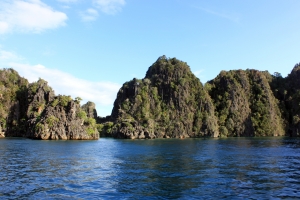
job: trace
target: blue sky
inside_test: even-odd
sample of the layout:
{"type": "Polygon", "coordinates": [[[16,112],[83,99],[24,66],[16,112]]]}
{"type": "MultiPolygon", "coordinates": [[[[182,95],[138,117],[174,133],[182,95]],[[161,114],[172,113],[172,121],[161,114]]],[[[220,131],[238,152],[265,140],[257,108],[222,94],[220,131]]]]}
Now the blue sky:
{"type": "Polygon", "coordinates": [[[192,70],[203,83],[216,77],[221,70],[242,69],[250,69],[267,70],[271,73],[278,72],[285,76],[291,71],[294,65],[300,61],[300,11],[300,0],[294,0],[188,0],[55,0],[0,0],[0,68],[13,68],[30,81],[37,81],[39,77],[47,80],[57,94],[64,94],[83,98],[83,103],[90,100],[96,103],[99,116],[110,115],[117,92],[123,83],[134,78],[143,78],[148,68],[160,56],[175,57],[188,63],[192,70]]]}

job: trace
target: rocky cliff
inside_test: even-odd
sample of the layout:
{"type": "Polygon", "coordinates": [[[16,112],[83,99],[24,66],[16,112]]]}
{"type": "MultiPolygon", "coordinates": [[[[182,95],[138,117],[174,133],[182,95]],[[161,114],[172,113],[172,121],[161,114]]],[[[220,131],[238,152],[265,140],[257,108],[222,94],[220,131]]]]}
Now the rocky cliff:
{"type": "Polygon", "coordinates": [[[96,126],[96,122],[94,118],[88,117],[84,110],[81,109],[79,100],[74,100],[69,96],[61,95],[55,96],[51,87],[49,87],[46,81],[41,79],[37,82],[29,85],[28,94],[28,108],[27,115],[28,119],[27,123],[28,127],[26,136],[30,138],[48,140],[48,139],[55,140],[61,139],[64,140],[83,140],[98,139],[99,135],[96,126]]]}
{"type": "Polygon", "coordinates": [[[218,118],[218,122],[221,136],[229,137],[236,136],[280,136],[285,134],[283,122],[278,104],[280,103],[278,101],[274,96],[269,83],[272,78],[268,72],[263,72],[255,70],[235,70],[231,71],[223,71],[214,79],[206,85],[213,100],[216,108],[216,114],[218,118]]]}
{"type": "Polygon", "coordinates": [[[284,100],[286,103],[286,109],[285,109],[287,113],[289,125],[289,134],[292,136],[300,136],[300,63],[296,64],[292,71],[288,76],[286,79],[286,89],[284,92],[283,97],[284,95],[284,100]]]}
{"type": "Polygon", "coordinates": [[[204,87],[200,81],[191,71],[187,64],[175,58],[169,58],[162,56],[150,67],[143,79],[134,79],[123,84],[118,93],[114,105],[111,116],[98,117],[94,103],[90,102],[80,107],[80,98],[73,99],[69,96],[61,95],[55,96],[54,92],[47,82],[41,79],[34,83],[29,84],[25,78],[20,77],[14,69],[6,69],[0,70],[0,137],[27,137],[37,139],[98,139],[99,135],[107,137],[139,139],[150,138],[225,137],[254,136],[300,136],[300,64],[296,64],[290,74],[285,79],[277,72],[272,75],[265,71],[249,70],[239,70],[223,71],[214,79],[206,83],[204,87]]]}
{"type": "Polygon", "coordinates": [[[174,138],[197,137],[219,137],[217,119],[214,114],[214,107],[210,97],[199,80],[190,70],[189,66],[185,63],[174,58],[170,59],[162,56],[149,68],[144,79],[141,80],[135,79],[125,83],[119,91],[116,99],[114,105],[111,118],[114,124],[109,130],[114,138],[174,138]]]}
{"type": "Polygon", "coordinates": [[[16,71],[12,69],[4,69],[0,71],[0,128],[0,135],[5,136],[13,137],[14,136],[22,136],[24,133],[27,105],[27,91],[28,81],[24,78],[20,77],[16,71]]]}
{"type": "Polygon", "coordinates": [[[69,96],[59,95],[60,96],[55,96],[54,92],[43,79],[40,79],[36,82],[29,84],[27,80],[19,76],[17,72],[11,69],[0,70],[0,120],[1,124],[0,129],[0,136],[13,137],[27,137],[35,139],[74,139],[79,140],[94,139],[98,139],[99,135],[96,126],[96,120],[92,117],[87,116],[84,110],[80,108],[80,103],[78,98],[74,100],[69,96]]]}

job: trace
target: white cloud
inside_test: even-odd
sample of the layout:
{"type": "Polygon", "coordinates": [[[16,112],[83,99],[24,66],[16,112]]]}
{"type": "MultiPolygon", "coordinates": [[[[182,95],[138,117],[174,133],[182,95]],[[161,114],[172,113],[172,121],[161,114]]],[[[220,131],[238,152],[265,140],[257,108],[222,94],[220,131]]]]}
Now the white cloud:
{"type": "Polygon", "coordinates": [[[31,65],[12,62],[7,65],[12,68],[16,70],[22,76],[26,78],[31,82],[37,81],[39,77],[47,81],[54,91],[56,95],[61,94],[66,95],[70,95],[74,98],[79,96],[83,99],[83,103],[89,101],[91,101],[95,103],[97,107],[98,115],[103,116],[111,114],[112,107],[118,91],[121,87],[119,84],[110,82],[93,82],[86,80],[77,78],[65,72],[55,69],[51,69],[46,67],[42,65],[31,65]]]}
{"type": "Polygon", "coordinates": [[[8,24],[8,23],[0,21],[0,34],[3,34],[7,32],[9,27],[8,24]]]}
{"type": "Polygon", "coordinates": [[[67,20],[67,16],[65,13],[53,10],[52,8],[43,3],[39,0],[13,0],[9,1],[7,0],[3,0],[5,1],[0,3],[0,34],[9,33],[7,32],[15,31],[28,32],[39,33],[45,30],[49,29],[53,29],[65,25],[65,21],[67,20]]]}
{"type": "Polygon", "coordinates": [[[81,13],[82,22],[83,21],[94,21],[98,18],[98,14],[99,15],[97,10],[90,8],[85,11],[81,13]]]}
{"type": "Polygon", "coordinates": [[[125,1],[126,0],[93,0],[94,4],[103,12],[107,14],[114,14],[120,11],[121,11],[122,7],[126,4],[125,1]]]}

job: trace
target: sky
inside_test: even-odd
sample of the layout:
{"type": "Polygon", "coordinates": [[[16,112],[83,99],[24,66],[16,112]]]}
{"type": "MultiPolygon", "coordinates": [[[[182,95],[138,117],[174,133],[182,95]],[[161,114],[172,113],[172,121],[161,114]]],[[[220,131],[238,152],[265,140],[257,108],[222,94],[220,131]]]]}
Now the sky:
{"type": "Polygon", "coordinates": [[[300,62],[300,11],[300,0],[162,0],[0,0],[0,68],[13,68],[22,76],[33,82],[41,78],[47,81],[54,90],[56,95],[61,94],[83,98],[82,104],[88,101],[94,102],[99,116],[110,115],[116,95],[122,84],[134,78],[142,79],[151,65],[161,56],[174,57],[187,63],[193,72],[203,84],[217,76],[221,70],[248,69],[267,70],[272,74],[277,71],[284,77],[290,73],[295,64],[300,62]]]}

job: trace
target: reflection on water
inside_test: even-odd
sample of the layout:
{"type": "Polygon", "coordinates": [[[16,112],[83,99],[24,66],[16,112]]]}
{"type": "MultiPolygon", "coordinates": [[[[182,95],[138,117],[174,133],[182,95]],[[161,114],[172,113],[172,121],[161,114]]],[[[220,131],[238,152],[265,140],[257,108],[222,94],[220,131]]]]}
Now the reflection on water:
{"type": "Polygon", "coordinates": [[[146,198],[181,198],[185,199],[198,198],[268,198],[300,198],[300,140],[292,138],[230,138],[226,139],[187,139],[183,140],[173,139],[149,140],[124,140],[102,139],[98,141],[41,141],[25,139],[0,139],[0,199],[31,198],[41,199],[46,197],[63,199],[120,198],[126,199],[133,198],[137,199],[146,198]]]}

